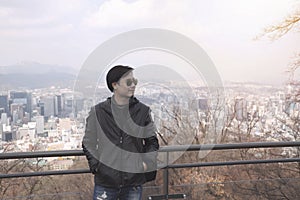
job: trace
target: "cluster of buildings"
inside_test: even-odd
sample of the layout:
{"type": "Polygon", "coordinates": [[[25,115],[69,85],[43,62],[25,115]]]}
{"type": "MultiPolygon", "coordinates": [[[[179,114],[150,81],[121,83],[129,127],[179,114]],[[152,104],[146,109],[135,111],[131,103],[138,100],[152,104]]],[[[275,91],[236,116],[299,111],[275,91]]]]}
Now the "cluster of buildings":
{"type": "MultiPolygon", "coordinates": [[[[110,95],[105,87],[99,89],[97,93],[98,97],[84,97],[70,89],[53,87],[51,88],[28,90],[4,91],[0,92],[0,152],[6,151],[42,151],[72,149],[80,149],[85,126],[85,119],[92,105],[96,102],[105,99],[110,95]]],[[[268,137],[279,140],[282,134],[286,137],[290,137],[288,128],[279,119],[286,119],[287,113],[292,113],[300,110],[298,104],[287,105],[285,97],[286,91],[279,88],[269,87],[254,85],[243,86],[229,85],[224,91],[226,101],[224,105],[227,107],[228,113],[234,115],[234,119],[231,123],[238,123],[256,118],[259,118],[259,122],[254,128],[253,134],[260,137],[268,137]]],[[[207,88],[197,87],[191,89],[193,99],[188,98],[185,93],[175,92],[170,86],[168,90],[159,86],[155,87],[152,86],[148,88],[142,88],[138,90],[136,96],[143,102],[147,104],[151,107],[155,123],[159,126],[164,122],[168,123],[170,117],[172,117],[168,109],[177,109],[183,115],[189,115],[189,112],[197,110],[200,120],[205,120],[205,115],[209,109],[211,101],[207,93],[207,88]]],[[[64,166],[70,166],[72,161],[66,161],[52,160],[55,164],[56,168],[61,168],[60,163],[64,166]]]]}
{"type": "MultiPolygon", "coordinates": [[[[78,136],[77,135],[83,127],[84,119],[75,119],[73,115],[80,116],[80,112],[84,110],[84,99],[70,90],[71,89],[50,88],[46,89],[37,89],[29,91],[8,91],[0,93],[0,139],[1,143],[0,148],[3,149],[5,144],[25,144],[23,145],[15,145],[17,149],[30,151],[37,142],[37,140],[47,140],[57,142],[57,141],[66,142],[75,141],[78,136]]],[[[78,144],[71,144],[67,145],[78,148],[78,144]]],[[[40,150],[47,150],[52,148],[49,141],[49,147],[40,150]]]]}
{"type": "Polygon", "coordinates": [[[286,140],[295,140],[294,135],[296,134],[288,124],[294,123],[293,120],[300,120],[299,115],[300,108],[300,104],[292,100],[287,98],[291,94],[293,94],[293,90],[288,86],[285,88],[279,88],[268,86],[251,85],[239,89],[237,88],[232,88],[228,89],[229,93],[228,98],[230,102],[229,103],[233,109],[236,121],[240,122],[242,121],[247,122],[256,120],[256,124],[253,128],[253,134],[260,137],[265,140],[279,141],[286,140]]]}

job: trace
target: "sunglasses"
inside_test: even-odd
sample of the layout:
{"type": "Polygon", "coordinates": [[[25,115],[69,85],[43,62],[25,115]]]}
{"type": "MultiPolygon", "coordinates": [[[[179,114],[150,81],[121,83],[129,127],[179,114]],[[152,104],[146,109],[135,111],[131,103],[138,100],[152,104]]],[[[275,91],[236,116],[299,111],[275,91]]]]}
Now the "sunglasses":
{"type": "Polygon", "coordinates": [[[136,78],[131,78],[133,79],[126,79],[126,84],[128,87],[132,85],[132,83],[135,85],[137,85],[138,81],[136,78]]]}

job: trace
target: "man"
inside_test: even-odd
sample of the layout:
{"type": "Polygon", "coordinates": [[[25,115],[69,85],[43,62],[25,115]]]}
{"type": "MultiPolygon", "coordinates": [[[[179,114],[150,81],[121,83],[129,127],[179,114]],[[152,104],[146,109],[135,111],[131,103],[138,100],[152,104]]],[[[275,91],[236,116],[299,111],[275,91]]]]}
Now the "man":
{"type": "Polygon", "coordinates": [[[107,86],[113,95],[92,108],[86,121],[86,129],[82,144],[91,171],[94,175],[94,179],[95,185],[93,199],[122,200],[140,200],[142,197],[142,184],[155,179],[157,166],[156,158],[159,146],[155,131],[156,131],[154,124],[152,120],[149,107],[145,105],[134,97],[135,88],[138,80],[133,77],[133,67],[118,65],[109,70],[106,77],[107,86]]]}

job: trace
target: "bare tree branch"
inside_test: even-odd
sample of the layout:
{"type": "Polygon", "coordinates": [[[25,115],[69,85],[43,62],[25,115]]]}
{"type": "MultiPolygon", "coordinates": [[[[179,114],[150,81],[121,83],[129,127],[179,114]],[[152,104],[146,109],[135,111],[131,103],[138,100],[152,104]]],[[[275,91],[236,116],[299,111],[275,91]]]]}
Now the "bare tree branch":
{"type": "Polygon", "coordinates": [[[299,8],[293,12],[294,13],[288,15],[288,16],[278,23],[274,25],[272,25],[264,29],[262,33],[255,37],[254,39],[257,40],[265,36],[266,37],[267,37],[273,41],[278,39],[282,37],[292,30],[294,29],[298,29],[295,31],[300,31],[300,25],[299,27],[300,17],[300,3],[297,7],[299,8]]]}

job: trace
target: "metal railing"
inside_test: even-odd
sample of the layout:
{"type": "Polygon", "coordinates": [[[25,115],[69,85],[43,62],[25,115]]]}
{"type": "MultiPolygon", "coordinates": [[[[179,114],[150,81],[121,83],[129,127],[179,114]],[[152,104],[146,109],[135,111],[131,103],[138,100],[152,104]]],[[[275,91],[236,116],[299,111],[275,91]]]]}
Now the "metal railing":
{"type": "MultiPolygon", "coordinates": [[[[165,153],[166,155],[164,164],[163,164],[158,167],[163,169],[163,195],[154,196],[150,196],[147,198],[152,200],[161,199],[167,199],[184,198],[187,196],[184,194],[169,194],[169,169],[174,168],[206,167],[215,166],[242,165],[253,164],[281,163],[294,162],[300,162],[300,158],[286,158],[272,159],[250,160],[237,160],[233,161],[213,162],[183,163],[185,164],[173,164],[169,163],[169,155],[171,152],[194,151],[204,151],[213,150],[211,151],[222,150],[247,149],[256,148],[269,148],[292,147],[300,147],[300,141],[295,141],[293,142],[260,142],[244,143],[222,144],[189,145],[167,146],[162,146],[159,150],[160,153],[165,153]]],[[[50,157],[75,156],[84,156],[83,150],[65,150],[61,151],[49,151],[27,152],[0,153],[0,160],[33,158],[50,157]]],[[[20,173],[4,174],[0,174],[0,178],[11,178],[28,177],[39,176],[60,175],[75,174],[90,173],[90,169],[78,169],[74,170],[47,171],[29,172],[20,173]]]]}

